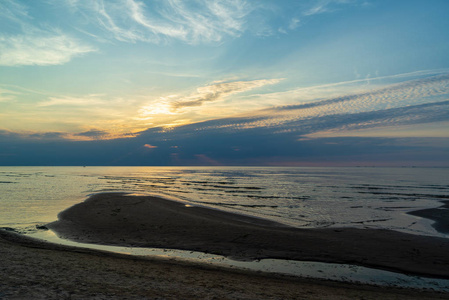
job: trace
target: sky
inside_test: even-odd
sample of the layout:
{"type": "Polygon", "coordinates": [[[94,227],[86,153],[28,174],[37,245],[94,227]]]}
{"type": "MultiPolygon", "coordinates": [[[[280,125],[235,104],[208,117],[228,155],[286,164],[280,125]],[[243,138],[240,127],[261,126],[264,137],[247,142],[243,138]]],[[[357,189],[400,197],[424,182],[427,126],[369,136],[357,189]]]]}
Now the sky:
{"type": "Polygon", "coordinates": [[[1,0],[0,5],[0,165],[250,165],[293,166],[449,166],[449,0],[253,0],[1,0]]]}

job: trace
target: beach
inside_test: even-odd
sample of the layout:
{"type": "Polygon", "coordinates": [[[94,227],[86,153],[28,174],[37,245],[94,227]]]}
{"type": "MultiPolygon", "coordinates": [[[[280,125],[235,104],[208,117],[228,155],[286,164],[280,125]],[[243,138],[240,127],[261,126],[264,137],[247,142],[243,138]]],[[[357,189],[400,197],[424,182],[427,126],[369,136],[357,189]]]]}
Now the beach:
{"type": "Polygon", "coordinates": [[[445,233],[449,233],[449,201],[440,201],[443,205],[439,207],[435,208],[424,209],[411,212],[408,214],[414,215],[432,220],[434,222],[432,225],[437,231],[445,233]]]}
{"type": "Polygon", "coordinates": [[[372,286],[301,278],[235,270],[207,265],[182,262],[168,259],[135,257],[127,255],[46,243],[16,233],[0,230],[0,299],[368,299],[449,299],[449,294],[409,289],[372,286]]]}
{"type": "MultiPolygon", "coordinates": [[[[59,220],[45,225],[61,237],[79,242],[96,244],[180,249],[217,254],[241,260],[251,260],[269,258],[351,264],[411,274],[440,278],[449,278],[449,259],[447,255],[449,243],[446,239],[413,235],[386,230],[342,228],[314,229],[300,229],[263,219],[235,214],[156,197],[118,193],[96,194],[60,213],[59,220]]],[[[48,243],[9,231],[0,230],[1,259],[0,299],[214,299],[449,299],[449,293],[421,290],[375,286],[318,279],[314,279],[235,269],[228,267],[174,259],[146,256],[136,256],[48,243]]]]}
{"type": "Polygon", "coordinates": [[[252,260],[268,258],[350,264],[430,277],[449,278],[449,257],[447,253],[449,246],[449,239],[406,234],[389,230],[342,228],[300,229],[263,219],[206,208],[160,198],[119,193],[104,193],[94,195],[83,202],[73,206],[59,214],[59,220],[46,225],[63,238],[79,242],[108,245],[135,247],[167,248],[211,253],[243,260],[252,260]]]}

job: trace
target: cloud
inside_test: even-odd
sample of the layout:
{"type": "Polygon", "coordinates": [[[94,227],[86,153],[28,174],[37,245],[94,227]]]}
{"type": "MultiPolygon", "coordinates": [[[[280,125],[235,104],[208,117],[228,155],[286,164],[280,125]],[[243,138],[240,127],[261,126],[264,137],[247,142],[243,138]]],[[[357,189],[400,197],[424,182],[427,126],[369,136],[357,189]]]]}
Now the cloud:
{"type": "Polygon", "coordinates": [[[66,134],[65,133],[57,132],[46,132],[44,133],[39,133],[27,134],[23,134],[22,137],[25,137],[33,139],[44,140],[59,140],[65,138],[66,134]]]}
{"type": "Polygon", "coordinates": [[[328,9],[327,7],[330,2],[331,1],[320,1],[316,3],[313,6],[306,10],[303,14],[306,16],[314,15],[316,14],[320,14],[328,11],[328,9]]]}
{"type": "MultiPolygon", "coordinates": [[[[438,124],[439,129],[446,128],[449,121],[449,101],[443,102],[431,103],[404,107],[370,112],[358,113],[345,116],[344,115],[331,118],[322,117],[323,125],[327,122],[326,126],[316,126],[307,136],[311,137],[354,136],[370,136],[366,130],[378,129],[376,131],[372,131],[371,136],[387,136],[389,131],[394,130],[399,137],[402,133],[396,130],[399,127],[406,129],[411,126],[412,130],[402,130],[405,136],[424,136],[428,137],[432,136],[428,130],[426,134],[413,132],[417,128],[412,125],[434,124],[438,124]]],[[[436,129],[434,132],[441,135],[436,129]]]]}
{"type": "Polygon", "coordinates": [[[359,2],[358,0],[314,0],[313,2],[312,0],[312,5],[303,12],[304,17],[305,16],[310,16],[324,13],[331,12],[337,9],[338,5],[353,4],[355,4],[359,2]]]}
{"type": "Polygon", "coordinates": [[[56,132],[42,132],[38,133],[34,132],[17,132],[6,130],[0,129],[0,142],[4,142],[6,146],[9,142],[26,141],[44,140],[47,141],[58,140],[62,140],[66,137],[66,133],[56,132]]]}
{"type": "Polygon", "coordinates": [[[75,1],[71,0],[68,4],[90,15],[91,21],[120,41],[129,42],[135,42],[139,41],[155,43],[159,43],[174,39],[193,44],[204,42],[220,42],[223,38],[239,36],[245,30],[246,16],[252,12],[253,8],[244,0],[198,0],[194,1],[164,0],[146,2],[134,0],[117,0],[113,1],[93,0],[83,0],[75,1]]]}
{"type": "Polygon", "coordinates": [[[98,139],[103,137],[109,135],[109,133],[105,131],[99,130],[95,130],[93,129],[91,130],[79,133],[74,134],[74,136],[91,138],[98,139]]]}
{"type": "MultiPolygon", "coordinates": [[[[395,126],[411,126],[415,124],[425,124],[439,121],[444,122],[447,117],[444,113],[447,107],[446,102],[449,97],[449,72],[443,72],[439,74],[420,72],[415,79],[375,88],[368,86],[350,94],[341,93],[337,96],[330,97],[301,104],[276,106],[260,110],[253,110],[262,106],[259,100],[270,99],[265,104],[286,98],[285,93],[261,94],[255,100],[245,93],[272,84],[279,83],[281,79],[242,81],[216,82],[198,88],[195,93],[188,96],[169,96],[157,99],[149,100],[147,95],[130,96],[126,98],[111,97],[101,94],[49,97],[34,106],[19,105],[15,112],[10,110],[2,119],[2,127],[21,131],[24,127],[16,121],[18,116],[34,124],[35,130],[45,130],[49,128],[48,124],[58,124],[60,129],[71,133],[67,138],[76,139],[83,137],[75,133],[85,131],[86,127],[109,131],[111,134],[98,137],[111,139],[130,134],[135,135],[146,129],[156,127],[187,127],[183,125],[195,123],[191,128],[192,132],[208,131],[229,132],[260,129],[269,132],[289,132],[299,135],[318,135],[322,133],[332,136],[341,135],[342,132],[352,132],[395,126]]],[[[290,97],[296,96],[296,103],[301,102],[301,91],[295,91],[290,97]]],[[[339,84],[331,84],[314,88],[320,91],[324,88],[335,87],[339,84]]],[[[13,97],[14,94],[2,93],[7,97],[13,97]]],[[[352,83],[348,83],[349,89],[354,91],[352,83]]],[[[399,77],[403,81],[411,76],[399,77]]],[[[321,99],[318,92],[314,99],[321,99]]],[[[4,100],[2,106],[8,105],[4,100]]],[[[343,82],[340,87],[346,87],[343,82]]]]}
{"type": "Polygon", "coordinates": [[[13,66],[36,65],[44,66],[49,65],[57,65],[66,63],[75,57],[94,51],[95,49],[78,41],[57,29],[33,23],[33,19],[28,14],[26,7],[11,0],[0,4],[0,16],[4,17],[5,25],[15,29],[8,34],[4,33],[0,35],[0,65],[5,66],[13,66]]]}
{"type": "Polygon", "coordinates": [[[355,94],[345,95],[324,100],[304,104],[283,106],[262,110],[242,116],[203,124],[197,130],[210,130],[217,129],[230,131],[256,129],[264,128],[281,132],[295,132],[299,135],[304,135],[331,130],[335,131],[363,129],[370,128],[401,125],[421,124],[425,123],[447,121],[449,120],[448,106],[449,90],[449,73],[409,81],[355,94]]]}
{"type": "Polygon", "coordinates": [[[19,23],[24,19],[30,19],[29,15],[28,14],[27,7],[13,0],[5,0],[1,2],[0,3],[0,16],[3,18],[13,22],[19,23]]]}
{"type": "Polygon", "coordinates": [[[18,96],[11,93],[2,94],[4,90],[0,87],[0,128],[7,128],[18,132],[31,130],[38,132],[46,131],[52,128],[56,128],[60,131],[66,133],[64,138],[80,140],[80,138],[89,139],[99,138],[104,139],[116,138],[119,136],[128,137],[134,133],[147,129],[150,124],[145,120],[136,120],[137,111],[140,102],[144,97],[130,95],[125,98],[105,94],[71,95],[49,96],[32,90],[15,87],[22,95],[18,96]],[[31,103],[24,101],[25,97],[35,99],[36,103],[31,103]],[[92,128],[103,132],[85,132],[92,128]],[[5,98],[2,103],[2,97],[12,97],[9,101],[5,98]]]}
{"type": "MultiPolygon", "coordinates": [[[[330,83],[314,86],[303,87],[285,91],[271,93],[255,94],[250,95],[247,99],[259,103],[269,103],[273,105],[287,105],[297,103],[304,103],[311,102],[318,103],[320,99],[331,99],[349,95],[359,95],[381,91],[385,87],[392,88],[405,82],[411,82],[411,87],[420,80],[425,80],[432,77],[445,76],[449,75],[449,69],[441,69],[437,70],[425,70],[407,73],[369,78],[359,79],[348,81],[330,83]]],[[[437,89],[441,92],[446,88],[447,84],[443,82],[443,86],[437,89]]]]}
{"type": "Polygon", "coordinates": [[[0,102],[5,102],[13,100],[15,97],[15,96],[19,94],[18,92],[13,91],[6,89],[4,89],[0,88],[0,102]]]}
{"type": "Polygon", "coordinates": [[[7,36],[9,37],[0,36],[0,65],[7,66],[39,65],[43,66],[50,65],[57,65],[66,63],[75,57],[95,50],[93,48],[79,44],[76,40],[62,34],[56,35],[35,36],[31,34],[23,34],[25,35],[7,36]]]}
{"type": "Polygon", "coordinates": [[[84,106],[89,107],[98,105],[107,104],[106,100],[101,98],[105,95],[101,94],[91,94],[89,95],[76,97],[74,96],[50,97],[45,101],[38,103],[38,106],[44,107],[49,106],[78,106],[82,107],[84,106]]]}
{"type": "Polygon", "coordinates": [[[196,93],[190,96],[181,98],[173,101],[171,106],[175,109],[183,108],[188,107],[200,106],[204,104],[204,103],[216,101],[233,94],[245,92],[257,88],[267,85],[275,84],[281,81],[283,79],[271,79],[265,80],[241,81],[227,82],[217,83],[207,86],[198,88],[196,93]]]}
{"type": "Polygon", "coordinates": [[[386,86],[376,89],[299,105],[292,105],[260,110],[254,113],[181,126],[167,130],[156,128],[149,129],[127,139],[95,139],[103,133],[99,128],[71,135],[72,141],[66,141],[67,136],[57,132],[19,135],[9,131],[0,131],[0,148],[5,157],[0,158],[0,164],[55,164],[104,165],[211,165],[219,163],[223,165],[305,165],[331,165],[335,163],[342,165],[389,165],[447,165],[449,110],[448,73],[386,86]],[[376,134],[389,131],[400,126],[406,135],[382,135],[380,139],[376,134]],[[427,127],[433,131],[415,133],[414,130],[427,127]],[[84,143],[73,142],[75,135],[84,143]],[[431,136],[431,132],[437,132],[440,136],[431,136]],[[49,155],[49,148],[56,150],[49,155]],[[365,130],[375,130],[370,133],[365,130]],[[27,145],[22,147],[18,143],[27,145]]]}
{"type": "Polygon", "coordinates": [[[150,149],[154,149],[159,147],[157,146],[156,146],[149,144],[144,144],[144,147],[150,149]]]}
{"type": "Polygon", "coordinates": [[[300,25],[300,19],[298,18],[292,18],[290,22],[288,28],[291,30],[293,30],[299,27],[300,25]]]}
{"type": "Polygon", "coordinates": [[[116,95],[100,94],[72,95],[54,95],[42,94],[38,91],[16,87],[15,89],[31,98],[35,99],[36,103],[26,104],[10,91],[9,85],[0,90],[0,99],[2,106],[6,106],[9,100],[15,97],[19,100],[8,105],[8,115],[1,119],[0,127],[16,130],[24,130],[32,122],[34,131],[42,131],[57,126],[58,130],[70,132],[69,138],[80,138],[74,133],[81,132],[87,128],[94,128],[110,132],[107,138],[115,138],[132,133],[136,133],[151,127],[173,127],[215,118],[231,115],[235,108],[222,100],[233,95],[249,91],[279,82],[282,79],[266,79],[262,80],[221,82],[215,82],[207,86],[199,87],[196,92],[188,96],[184,95],[174,95],[152,99],[146,94],[127,95],[127,97],[120,97],[116,95]],[[213,105],[206,105],[200,108],[205,103],[213,105]]]}

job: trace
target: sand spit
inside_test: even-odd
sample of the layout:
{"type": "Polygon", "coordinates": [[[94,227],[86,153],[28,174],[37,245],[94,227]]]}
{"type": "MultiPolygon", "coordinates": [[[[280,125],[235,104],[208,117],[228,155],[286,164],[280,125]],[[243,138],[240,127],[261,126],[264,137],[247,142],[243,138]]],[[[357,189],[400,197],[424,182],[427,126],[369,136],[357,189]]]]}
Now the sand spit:
{"type": "Polygon", "coordinates": [[[148,196],[137,196],[115,193],[95,195],[61,213],[58,221],[48,224],[48,227],[64,238],[86,243],[140,247],[169,248],[218,254],[238,259],[250,259],[273,258],[308,261],[314,261],[351,264],[431,277],[449,278],[449,239],[426,237],[385,230],[343,228],[339,229],[300,229],[289,227],[273,222],[200,207],[191,207],[179,202],[148,196]]]}

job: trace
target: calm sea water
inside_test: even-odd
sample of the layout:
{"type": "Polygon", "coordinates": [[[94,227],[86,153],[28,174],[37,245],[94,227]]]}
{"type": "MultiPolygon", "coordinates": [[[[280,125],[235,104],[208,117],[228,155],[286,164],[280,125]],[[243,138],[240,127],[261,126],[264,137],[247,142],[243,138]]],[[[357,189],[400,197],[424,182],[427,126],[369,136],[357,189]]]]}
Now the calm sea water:
{"type": "Polygon", "coordinates": [[[449,169],[445,168],[299,168],[257,167],[0,167],[0,227],[32,228],[37,224],[42,224],[56,220],[59,212],[86,199],[90,194],[102,192],[128,192],[160,195],[185,201],[198,205],[270,219],[297,227],[310,228],[331,227],[386,228],[414,234],[449,237],[436,231],[431,227],[432,221],[409,215],[407,212],[427,208],[439,207],[445,196],[449,196],[449,169]]]}

